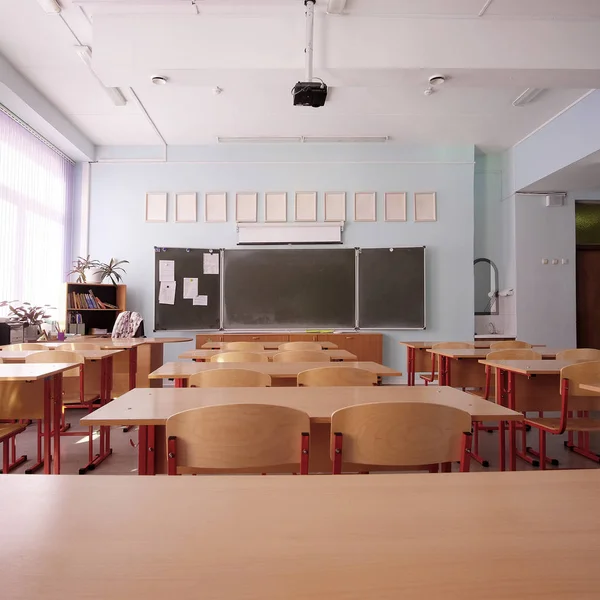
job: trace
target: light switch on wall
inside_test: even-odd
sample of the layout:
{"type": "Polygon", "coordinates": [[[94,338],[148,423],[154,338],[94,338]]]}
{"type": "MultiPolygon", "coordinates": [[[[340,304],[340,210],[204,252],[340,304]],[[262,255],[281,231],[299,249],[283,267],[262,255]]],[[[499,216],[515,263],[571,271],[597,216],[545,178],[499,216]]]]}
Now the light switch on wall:
{"type": "Polygon", "coordinates": [[[552,259],[552,265],[557,265],[559,264],[559,260],[557,259],[552,259]]]}
{"type": "Polygon", "coordinates": [[[542,264],[544,265],[548,265],[549,262],[548,259],[544,258],[542,260],[542,264]]]}

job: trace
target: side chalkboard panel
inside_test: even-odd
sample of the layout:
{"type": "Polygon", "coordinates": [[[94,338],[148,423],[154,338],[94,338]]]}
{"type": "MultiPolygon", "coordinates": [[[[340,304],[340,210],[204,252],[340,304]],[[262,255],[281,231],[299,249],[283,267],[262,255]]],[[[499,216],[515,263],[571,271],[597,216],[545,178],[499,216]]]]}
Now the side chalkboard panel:
{"type": "MultiPolygon", "coordinates": [[[[220,328],[220,266],[218,274],[204,274],[204,254],[212,251],[207,249],[157,248],[155,252],[155,330],[186,330],[199,329],[212,330],[220,328]],[[175,273],[176,289],[174,305],[159,303],[160,282],[159,277],[159,266],[161,260],[175,260],[175,273]],[[183,278],[198,278],[198,295],[208,296],[208,306],[194,305],[192,299],[183,299],[184,285],[183,278]]],[[[220,263],[219,251],[215,250],[212,254],[218,256],[220,263]]]]}
{"type": "Polygon", "coordinates": [[[413,248],[393,248],[361,249],[359,256],[359,327],[366,328],[424,329],[426,325],[425,318],[425,247],[415,247],[413,248]]]}
{"type": "Polygon", "coordinates": [[[224,328],[229,329],[300,328],[355,328],[355,251],[351,249],[276,249],[224,250],[224,328]]]}

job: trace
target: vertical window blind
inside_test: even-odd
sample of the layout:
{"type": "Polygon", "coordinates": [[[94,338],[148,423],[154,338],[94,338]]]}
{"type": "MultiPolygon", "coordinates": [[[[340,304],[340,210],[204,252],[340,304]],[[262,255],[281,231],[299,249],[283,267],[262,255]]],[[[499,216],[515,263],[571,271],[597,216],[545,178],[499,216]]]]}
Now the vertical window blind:
{"type": "Polygon", "coordinates": [[[54,318],[63,317],[59,311],[64,305],[64,283],[68,265],[70,237],[70,211],[73,182],[73,163],[58,153],[2,111],[0,111],[0,300],[18,300],[40,305],[48,304],[58,309],[51,312],[54,318]]]}

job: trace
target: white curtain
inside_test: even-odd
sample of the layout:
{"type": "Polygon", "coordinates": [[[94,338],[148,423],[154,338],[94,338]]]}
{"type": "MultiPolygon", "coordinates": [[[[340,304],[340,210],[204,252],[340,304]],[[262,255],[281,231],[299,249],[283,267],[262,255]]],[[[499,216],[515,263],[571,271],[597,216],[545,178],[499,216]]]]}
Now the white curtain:
{"type": "Polygon", "coordinates": [[[64,290],[68,254],[67,250],[70,240],[70,208],[73,183],[73,164],[0,110],[0,300],[18,300],[40,305],[49,304],[57,309],[50,312],[54,318],[63,320],[64,290]]]}

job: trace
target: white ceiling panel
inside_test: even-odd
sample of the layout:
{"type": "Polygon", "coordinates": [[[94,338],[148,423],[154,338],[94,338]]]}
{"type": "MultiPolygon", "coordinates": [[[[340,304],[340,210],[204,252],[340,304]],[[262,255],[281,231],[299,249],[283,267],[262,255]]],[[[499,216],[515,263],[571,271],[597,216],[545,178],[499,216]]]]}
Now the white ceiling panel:
{"type": "Polygon", "coordinates": [[[533,18],[580,19],[600,19],[600,3],[596,0],[494,0],[486,13],[486,17],[502,16],[506,17],[533,18]]]}
{"type": "Polygon", "coordinates": [[[138,114],[124,114],[122,115],[71,115],[72,121],[85,132],[96,145],[155,145],[161,143],[143,116],[138,114]]]}

